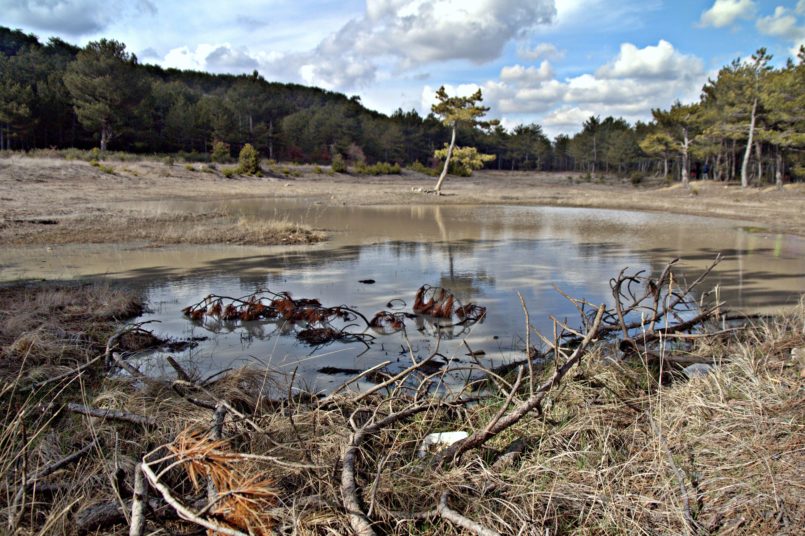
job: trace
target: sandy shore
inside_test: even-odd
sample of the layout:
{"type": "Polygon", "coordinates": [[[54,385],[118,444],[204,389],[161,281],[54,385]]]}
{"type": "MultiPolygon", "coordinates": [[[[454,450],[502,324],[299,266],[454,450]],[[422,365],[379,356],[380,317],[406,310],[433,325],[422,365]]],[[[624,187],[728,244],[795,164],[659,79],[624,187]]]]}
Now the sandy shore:
{"type": "Polygon", "coordinates": [[[323,238],[301,222],[271,222],[259,232],[249,231],[255,226],[226,214],[163,213],[157,217],[137,212],[139,202],[175,200],[205,201],[235,199],[293,199],[327,205],[416,205],[429,204],[566,206],[664,212],[746,220],[772,231],[805,236],[805,184],[791,184],[780,190],[773,187],[741,189],[738,185],[699,181],[686,189],[677,184],[669,187],[654,179],[635,186],[625,179],[613,178],[587,180],[580,174],[482,171],[469,178],[449,178],[440,197],[422,192],[433,186],[434,178],[405,170],[404,175],[375,177],[317,173],[314,166],[275,166],[269,176],[224,178],[219,170],[210,170],[201,165],[169,165],[155,161],[103,163],[114,171],[109,173],[86,162],[46,158],[13,157],[0,160],[0,245],[79,244],[142,241],[150,244],[189,243],[234,243],[259,245],[312,242],[323,238]]]}

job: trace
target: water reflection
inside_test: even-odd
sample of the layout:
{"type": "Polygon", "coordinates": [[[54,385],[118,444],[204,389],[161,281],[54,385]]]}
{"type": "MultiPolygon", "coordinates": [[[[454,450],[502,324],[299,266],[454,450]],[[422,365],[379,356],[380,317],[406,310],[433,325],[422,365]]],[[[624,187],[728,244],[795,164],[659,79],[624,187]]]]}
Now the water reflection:
{"type": "MultiPolygon", "coordinates": [[[[678,276],[692,280],[720,252],[726,257],[710,279],[730,306],[750,310],[767,310],[793,304],[805,289],[805,241],[796,237],[749,232],[738,222],[683,216],[616,211],[526,207],[430,206],[392,207],[328,207],[289,202],[229,202],[223,203],[158,203],[140,206],[145,211],[218,210],[303,222],[330,231],[333,240],[315,247],[204,247],[128,248],[105,246],[55,248],[51,251],[23,249],[0,251],[3,279],[30,278],[112,277],[146,288],[153,312],[146,318],[161,320],[159,331],[177,337],[217,335],[180,356],[199,370],[210,371],[251,362],[287,371],[297,367],[307,383],[324,389],[340,379],[316,372],[326,367],[362,370],[386,359],[402,367],[410,363],[405,341],[400,334],[378,337],[369,353],[362,345],[337,343],[313,351],[286,333],[288,326],[259,325],[194,324],[183,318],[179,310],[209,294],[246,295],[260,288],[290,292],[296,297],[318,298],[326,305],[347,304],[370,317],[396,297],[411,305],[416,289],[424,283],[452,289],[463,302],[472,301],[489,308],[485,322],[442,342],[441,353],[457,360],[468,360],[464,339],[473,350],[483,350],[487,361],[504,361],[523,354],[524,318],[516,292],[522,293],[536,327],[548,330],[547,314],[575,322],[576,309],[552,289],[555,284],[569,294],[600,303],[610,299],[609,279],[625,266],[657,273],[670,258],[680,257],[678,276]],[[357,282],[374,278],[373,286],[357,282]]],[[[410,323],[409,336],[415,355],[427,355],[435,346],[432,329],[410,323]]],[[[155,356],[142,362],[161,373],[164,360],[155,356]]]]}

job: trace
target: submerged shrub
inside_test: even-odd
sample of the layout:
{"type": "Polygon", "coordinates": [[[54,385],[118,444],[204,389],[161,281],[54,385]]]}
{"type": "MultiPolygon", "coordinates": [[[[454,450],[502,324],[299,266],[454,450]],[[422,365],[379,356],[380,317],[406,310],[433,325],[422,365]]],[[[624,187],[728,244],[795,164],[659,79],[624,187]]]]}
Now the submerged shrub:
{"type": "Polygon", "coordinates": [[[239,154],[239,161],[238,172],[245,175],[256,175],[260,174],[260,159],[258,151],[250,144],[246,143],[241,150],[239,154]]]}

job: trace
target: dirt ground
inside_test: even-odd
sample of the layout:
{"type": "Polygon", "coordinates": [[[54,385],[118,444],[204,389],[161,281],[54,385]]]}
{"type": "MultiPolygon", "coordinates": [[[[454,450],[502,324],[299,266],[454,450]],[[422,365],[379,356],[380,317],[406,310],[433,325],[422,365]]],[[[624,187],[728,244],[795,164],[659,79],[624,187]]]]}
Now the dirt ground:
{"type": "Polygon", "coordinates": [[[0,245],[120,242],[143,241],[150,243],[234,243],[264,245],[293,242],[313,242],[323,237],[300,222],[271,222],[260,232],[246,232],[254,226],[223,214],[163,214],[147,217],[136,211],[136,202],[162,200],[208,200],[277,198],[298,199],[328,205],[398,205],[429,204],[566,206],[651,211],[748,220],[772,231],[805,236],[805,184],[786,185],[782,191],[772,187],[742,189],[737,185],[703,181],[693,182],[688,190],[677,184],[667,187],[658,179],[646,179],[636,186],[623,178],[586,179],[581,174],[490,171],[477,172],[470,178],[449,177],[440,196],[427,193],[436,179],[406,170],[402,175],[377,177],[333,174],[313,166],[277,165],[267,171],[267,177],[224,177],[219,169],[210,169],[201,164],[168,164],[150,160],[135,162],[103,161],[106,171],[85,161],[16,156],[0,159],[0,245]],[[132,203],[131,210],[124,208],[127,201],[132,203]]]}

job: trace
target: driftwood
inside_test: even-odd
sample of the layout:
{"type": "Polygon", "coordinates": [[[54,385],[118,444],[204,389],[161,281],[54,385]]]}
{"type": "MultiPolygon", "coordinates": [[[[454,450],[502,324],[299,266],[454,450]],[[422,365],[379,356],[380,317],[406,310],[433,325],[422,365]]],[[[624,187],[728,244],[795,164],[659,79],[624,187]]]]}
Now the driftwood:
{"type": "Polygon", "coordinates": [[[157,425],[157,421],[153,418],[119,410],[96,408],[91,407],[75,403],[69,403],[66,408],[72,412],[99,418],[124,421],[143,426],[149,427],[153,427],[157,425]]]}

